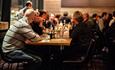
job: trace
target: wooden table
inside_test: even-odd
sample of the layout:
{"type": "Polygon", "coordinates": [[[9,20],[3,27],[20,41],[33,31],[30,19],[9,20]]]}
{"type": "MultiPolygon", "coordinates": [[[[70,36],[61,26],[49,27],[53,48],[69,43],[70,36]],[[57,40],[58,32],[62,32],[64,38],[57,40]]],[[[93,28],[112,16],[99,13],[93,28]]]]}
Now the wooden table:
{"type": "MultiPolygon", "coordinates": [[[[58,62],[59,63],[62,58],[62,54],[64,53],[62,51],[64,50],[65,47],[70,47],[70,42],[71,42],[71,39],[50,39],[50,40],[41,40],[41,41],[31,42],[31,41],[26,41],[26,43],[27,45],[37,46],[39,48],[39,47],[41,48],[45,46],[45,47],[48,47],[49,48],[49,52],[47,52],[47,54],[49,54],[48,58],[50,59],[46,61],[51,62],[51,64],[49,64],[50,65],[50,69],[52,67],[52,63],[54,63],[54,64],[58,62]],[[55,48],[56,48],[56,49],[55,48]],[[58,48],[59,48],[59,49],[58,48]],[[53,61],[53,62],[52,62],[53,61]],[[55,61],[55,62],[54,62],[55,61]]],[[[43,49],[41,49],[41,52],[43,50],[43,52],[45,52],[43,49]]],[[[43,57],[43,58],[45,58],[43,57]]],[[[38,52],[38,51],[37,52],[38,52]]],[[[40,53],[40,52],[39,52],[40,53]]],[[[42,53],[41,54],[42,54],[42,53]]],[[[46,54],[46,53],[45,53],[46,54]]],[[[44,56],[44,55],[43,56],[44,56]]]]}
{"type": "Polygon", "coordinates": [[[59,46],[70,46],[71,39],[51,39],[49,40],[44,40],[32,42],[27,42],[26,40],[26,44],[31,45],[46,45],[59,46]]]}

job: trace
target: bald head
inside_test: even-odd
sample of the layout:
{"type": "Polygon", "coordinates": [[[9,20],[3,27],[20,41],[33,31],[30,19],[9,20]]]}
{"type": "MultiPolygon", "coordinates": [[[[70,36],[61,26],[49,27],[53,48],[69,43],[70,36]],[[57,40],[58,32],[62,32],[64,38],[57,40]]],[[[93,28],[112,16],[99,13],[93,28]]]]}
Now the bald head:
{"type": "Polygon", "coordinates": [[[35,13],[36,12],[32,9],[27,9],[25,12],[24,16],[28,17],[30,15],[35,13]]]}
{"type": "Polygon", "coordinates": [[[35,15],[35,11],[32,9],[27,9],[25,12],[24,16],[27,17],[27,18],[30,24],[34,19],[35,15]]]}

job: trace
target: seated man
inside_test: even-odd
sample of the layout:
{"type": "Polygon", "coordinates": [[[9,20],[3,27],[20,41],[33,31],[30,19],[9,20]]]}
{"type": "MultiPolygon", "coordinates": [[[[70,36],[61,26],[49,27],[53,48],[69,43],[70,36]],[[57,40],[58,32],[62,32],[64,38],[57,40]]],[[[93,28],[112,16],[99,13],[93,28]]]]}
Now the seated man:
{"type": "Polygon", "coordinates": [[[89,41],[91,40],[91,36],[89,35],[91,35],[89,30],[86,24],[83,23],[83,17],[81,12],[77,11],[73,14],[72,23],[73,23],[73,27],[71,35],[72,40],[70,46],[72,47],[66,48],[64,50],[64,58],[72,58],[81,56],[86,54],[87,49],[89,45],[89,41]]]}
{"type": "MultiPolygon", "coordinates": [[[[6,58],[11,59],[15,62],[16,61],[23,61],[33,63],[37,63],[36,65],[40,65],[41,63],[41,58],[39,57],[34,57],[34,55],[30,52],[26,52],[26,50],[24,46],[25,46],[25,41],[28,39],[32,41],[35,41],[36,38],[36,41],[39,37],[40,39],[40,36],[34,33],[30,25],[32,23],[35,16],[35,11],[33,9],[30,9],[26,10],[26,11],[22,19],[18,20],[15,24],[11,25],[4,38],[2,48],[4,55],[4,57],[8,57],[6,58]]],[[[33,67],[33,69],[34,70],[36,70],[35,67],[33,67]]],[[[37,67],[39,66],[36,66],[37,67]]]]}

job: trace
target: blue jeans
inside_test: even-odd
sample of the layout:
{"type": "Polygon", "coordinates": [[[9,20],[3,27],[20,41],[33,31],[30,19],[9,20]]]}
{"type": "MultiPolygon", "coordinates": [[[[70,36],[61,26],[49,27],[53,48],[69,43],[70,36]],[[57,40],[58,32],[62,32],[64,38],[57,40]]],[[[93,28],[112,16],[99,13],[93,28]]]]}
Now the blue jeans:
{"type": "Polygon", "coordinates": [[[5,57],[9,59],[10,61],[10,59],[15,62],[21,62],[19,61],[30,62],[36,62],[36,61],[41,63],[41,61],[42,61],[40,57],[38,56],[35,57],[34,55],[30,54],[28,54],[24,52],[21,50],[16,50],[5,54],[5,57]]]}
{"type": "Polygon", "coordinates": [[[27,62],[28,64],[24,66],[25,70],[36,70],[40,69],[42,60],[41,59],[39,56],[36,56],[28,53],[28,54],[24,52],[21,50],[16,50],[5,54],[5,56],[3,57],[7,58],[7,61],[14,62],[27,62]]]}

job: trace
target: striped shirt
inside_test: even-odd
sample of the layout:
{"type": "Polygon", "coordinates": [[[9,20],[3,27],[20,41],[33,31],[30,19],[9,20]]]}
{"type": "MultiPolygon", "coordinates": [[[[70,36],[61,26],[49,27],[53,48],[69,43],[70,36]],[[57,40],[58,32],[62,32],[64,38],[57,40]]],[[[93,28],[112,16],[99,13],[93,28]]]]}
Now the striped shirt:
{"type": "Polygon", "coordinates": [[[3,41],[2,48],[3,52],[5,53],[16,50],[16,49],[20,49],[24,47],[25,41],[25,40],[30,39],[36,39],[36,38],[40,36],[36,34],[35,34],[32,29],[31,27],[27,22],[27,21],[26,17],[23,17],[23,18],[16,22],[15,24],[11,25],[5,36],[3,41]]]}

